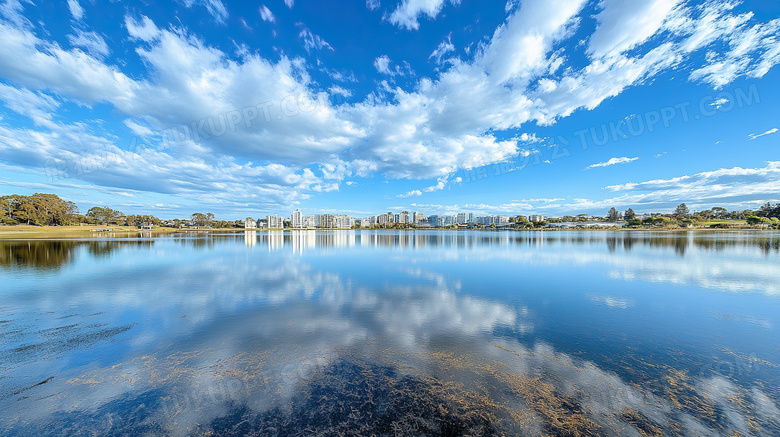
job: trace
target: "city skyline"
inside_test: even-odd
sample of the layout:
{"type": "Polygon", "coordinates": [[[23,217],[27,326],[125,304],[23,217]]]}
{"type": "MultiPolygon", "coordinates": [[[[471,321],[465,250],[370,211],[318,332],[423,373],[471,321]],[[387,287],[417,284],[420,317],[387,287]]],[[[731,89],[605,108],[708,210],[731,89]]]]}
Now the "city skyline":
{"type": "Polygon", "coordinates": [[[0,194],[56,193],[84,209],[106,205],[127,212],[170,218],[208,209],[220,218],[273,214],[298,208],[319,214],[344,213],[358,218],[382,211],[424,211],[430,215],[454,215],[467,210],[479,215],[527,215],[603,214],[610,208],[670,212],[683,201],[695,210],[719,206],[735,211],[780,202],[779,110],[780,4],[773,2],[736,2],[581,0],[483,2],[446,0],[366,2],[333,5],[278,0],[252,5],[211,0],[135,5],[70,1],[35,4],[6,0],[0,9],[0,180],[0,194]]]}

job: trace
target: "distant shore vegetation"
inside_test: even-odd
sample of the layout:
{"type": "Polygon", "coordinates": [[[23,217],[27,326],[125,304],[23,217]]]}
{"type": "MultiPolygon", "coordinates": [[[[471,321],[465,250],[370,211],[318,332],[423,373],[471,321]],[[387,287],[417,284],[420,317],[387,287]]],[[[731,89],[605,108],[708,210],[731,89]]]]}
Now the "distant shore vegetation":
{"type": "MultiPolygon", "coordinates": [[[[508,229],[512,230],[535,229],[623,228],[628,229],[752,228],[765,229],[780,229],[780,204],[765,203],[759,210],[729,211],[721,206],[699,211],[691,211],[683,202],[671,213],[637,213],[631,208],[621,211],[614,207],[609,209],[604,217],[585,214],[565,215],[532,221],[522,214],[510,216],[506,225],[488,225],[473,223],[442,226],[422,226],[409,223],[388,223],[361,228],[366,229],[508,229]]],[[[54,194],[37,193],[29,196],[15,194],[0,196],[0,225],[61,226],[108,226],[211,229],[245,229],[245,220],[217,220],[213,213],[194,213],[187,218],[162,219],[152,215],[126,214],[109,206],[93,207],[82,214],[74,202],[65,200],[54,194]]],[[[283,226],[276,229],[292,228],[290,220],[283,220],[283,226]]],[[[360,223],[351,229],[361,229],[360,223]]],[[[258,225],[266,219],[257,219],[258,225]]]]}

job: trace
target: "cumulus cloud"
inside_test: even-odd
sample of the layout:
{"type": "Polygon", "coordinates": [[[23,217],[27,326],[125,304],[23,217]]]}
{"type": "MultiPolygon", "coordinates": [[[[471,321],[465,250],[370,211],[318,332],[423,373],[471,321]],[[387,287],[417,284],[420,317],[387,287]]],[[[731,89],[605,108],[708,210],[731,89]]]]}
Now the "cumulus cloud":
{"type": "MultiPolygon", "coordinates": [[[[418,17],[425,15],[431,19],[435,19],[437,15],[441,12],[446,0],[403,0],[396,10],[391,13],[386,19],[391,23],[408,30],[415,30],[419,29],[419,25],[418,17]]],[[[460,0],[450,0],[450,4],[459,5],[460,0]]]]}
{"type": "MultiPolygon", "coordinates": [[[[74,31],[71,50],[29,29],[18,5],[6,5],[0,25],[0,74],[17,91],[5,89],[6,98],[16,100],[15,108],[43,124],[52,119],[48,94],[80,105],[108,104],[128,120],[140,120],[157,135],[157,144],[175,145],[179,153],[191,153],[203,162],[214,162],[231,155],[239,168],[250,162],[275,162],[302,176],[307,169],[321,177],[321,164],[342,166],[347,174],[364,176],[380,172],[382,177],[438,180],[460,169],[509,160],[521,154],[522,133],[507,139],[506,130],[528,130],[532,124],[547,126],[581,108],[590,109],[630,87],[641,84],[672,68],[692,64],[690,79],[719,86],[741,76],[759,77],[780,61],[776,21],[760,24],[751,14],[734,14],[733,4],[710,2],[693,7],[661,0],[650,3],[654,7],[615,0],[601,2],[596,18],[597,28],[585,42],[589,56],[582,65],[570,61],[566,47],[578,30],[586,1],[527,0],[509,8],[506,20],[483,42],[474,46],[471,60],[449,59],[450,67],[432,77],[416,77],[408,63],[395,64],[386,54],[373,59],[376,70],[388,77],[361,102],[331,104],[332,95],[347,96],[350,90],[313,80],[309,73],[316,68],[338,82],[356,82],[356,74],[284,55],[272,60],[246,50],[228,54],[182,27],[159,26],[146,16],[125,16],[124,23],[135,51],[143,63],[143,74],[128,74],[122,66],[107,64],[108,44],[94,32],[74,31]],[[729,48],[721,55],[704,53],[720,43],[729,48]],[[736,67],[718,70],[719,61],[736,67]],[[615,19],[622,13],[630,27],[615,19]],[[396,84],[403,75],[406,89],[396,84]],[[691,55],[698,50],[704,61],[691,55]]],[[[446,1],[402,2],[387,19],[402,28],[417,29],[419,16],[438,17],[446,1]]],[[[298,32],[307,51],[334,50],[324,39],[304,27],[298,32]]],[[[208,7],[219,21],[229,16],[221,1],[190,1],[186,5],[208,7]]],[[[429,57],[443,63],[453,48],[449,36],[429,57]]],[[[309,184],[310,189],[337,190],[340,178],[309,184]]],[[[8,144],[27,137],[22,131],[10,129],[8,144]]],[[[173,156],[173,149],[161,148],[160,154],[173,156]]],[[[295,190],[294,199],[306,195],[303,190],[295,190]]],[[[119,179],[107,177],[105,183],[118,183],[119,179]]],[[[110,133],[95,135],[110,138],[110,133]]]]}
{"type": "Polygon", "coordinates": [[[422,191],[418,190],[411,190],[411,191],[401,194],[400,194],[395,197],[400,198],[404,198],[411,197],[420,196],[422,195],[422,191]]]}
{"type": "Polygon", "coordinates": [[[625,157],[614,157],[607,160],[609,161],[597,163],[589,165],[586,169],[589,169],[603,167],[612,166],[612,165],[629,163],[639,159],[638,157],[631,157],[633,158],[625,157]]]}
{"type": "Polygon", "coordinates": [[[390,70],[389,66],[391,62],[390,58],[386,55],[383,55],[376,58],[373,63],[374,66],[379,73],[390,75],[394,75],[394,72],[390,70]]]}

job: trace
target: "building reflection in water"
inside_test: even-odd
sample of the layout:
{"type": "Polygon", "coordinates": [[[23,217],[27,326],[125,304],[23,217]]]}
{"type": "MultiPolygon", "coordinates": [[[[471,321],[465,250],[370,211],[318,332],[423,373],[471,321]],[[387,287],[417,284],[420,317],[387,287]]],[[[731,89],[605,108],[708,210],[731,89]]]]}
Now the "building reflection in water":
{"type": "Polygon", "coordinates": [[[312,250],[316,248],[316,236],[317,232],[313,230],[302,230],[293,232],[290,235],[291,244],[293,253],[303,253],[307,250],[312,250]]]}
{"type": "Polygon", "coordinates": [[[268,252],[274,252],[280,250],[284,245],[285,235],[283,231],[268,231],[266,236],[268,248],[268,252]]]}
{"type": "Polygon", "coordinates": [[[244,233],[244,237],[245,245],[248,247],[254,247],[256,244],[257,238],[256,231],[245,231],[244,233]]]}
{"type": "MultiPolygon", "coordinates": [[[[521,245],[543,249],[547,238],[543,232],[539,232],[519,234],[506,232],[482,233],[449,232],[393,231],[362,231],[346,230],[330,231],[296,230],[294,231],[272,231],[259,233],[257,239],[266,243],[270,251],[277,251],[289,246],[293,253],[303,253],[308,250],[333,248],[366,247],[384,247],[405,250],[434,249],[448,249],[482,247],[486,245],[506,247],[521,245]]],[[[247,231],[246,235],[254,235],[254,231],[247,231]]]]}

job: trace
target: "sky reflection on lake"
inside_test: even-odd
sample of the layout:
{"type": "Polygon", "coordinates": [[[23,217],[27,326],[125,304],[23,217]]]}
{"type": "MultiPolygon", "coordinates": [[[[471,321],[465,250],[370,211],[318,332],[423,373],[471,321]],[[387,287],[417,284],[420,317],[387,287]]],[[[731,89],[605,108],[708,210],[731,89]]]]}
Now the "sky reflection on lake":
{"type": "Polygon", "coordinates": [[[409,435],[441,433],[447,427],[472,434],[635,435],[662,432],[673,435],[778,434],[780,342],[776,330],[780,323],[780,232],[659,233],[613,232],[454,232],[306,231],[120,239],[48,241],[0,241],[0,433],[8,435],[80,433],[225,434],[227,429],[275,436],[305,426],[326,430],[339,426],[373,426],[409,435]],[[447,405],[445,414],[431,410],[401,411],[399,405],[414,393],[416,405],[447,405]],[[321,410],[319,422],[302,422],[303,411],[321,410]],[[348,417],[329,412],[348,407],[357,412],[348,417]]]}

